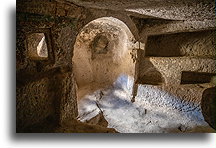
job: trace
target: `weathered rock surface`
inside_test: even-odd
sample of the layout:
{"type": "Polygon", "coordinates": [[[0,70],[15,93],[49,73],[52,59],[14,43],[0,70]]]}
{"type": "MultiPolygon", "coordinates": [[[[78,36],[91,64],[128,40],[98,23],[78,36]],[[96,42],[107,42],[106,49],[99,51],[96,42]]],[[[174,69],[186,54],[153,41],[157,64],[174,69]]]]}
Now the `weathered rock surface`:
{"type": "Polygon", "coordinates": [[[214,88],[209,88],[204,91],[203,93],[201,105],[203,115],[205,119],[209,124],[212,128],[216,129],[216,87],[212,87],[214,88]]]}
{"type": "MultiPolygon", "coordinates": [[[[21,0],[17,4],[17,34],[16,61],[17,83],[16,114],[17,132],[115,132],[113,129],[107,129],[106,126],[110,127],[108,119],[112,119],[108,116],[109,110],[95,117],[99,112],[97,109],[92,112],[88,119],[88,123],[93,123],[96,125],[83,124],[76,120],[78,114],[77,99],[77,93],[80,98],[99,89],[112,85],[115,80],[122,74],[134,77],[137,88],[138,96],[134,96],[139,103],[147,103],[151,100],[161,105],[168,104],[172,107],[177,108],[176,112],[191,109],[190,113],[194,111],[198,116],[193,115],[183,121],[191,121],[190,125],[199,125],[200,121],[203,123],[200,114],[199,106],[201,102],[202,92],[207,88],[216,86],[212,84],[209,84],[210,76],[215,74],[215,41],[214,37],[215,29],[215,3],[211,0],[177,0],[173,1],[165,0],[136,0],[132,2],[129,0],[110,1],[102,0],[97,1],[87,0],[83,1],[75,0],[46,0],[42,1],[34,0],[29,1],[21,0]],[[45,58],[32,58],[29,53],[28,37],[36,33],[43,33],[47,47],[45,58]],[[149,84],[156,85],[160,84],[160,86],[138,85],[140,84],[149,84]],[[192,121],[192,117],[198,119],[197,124],[192,121]],[[204,79],[204,81],[196,81],[192,79],[204,79]],[[166,97],[171,99],[165,100],[166,97]],[[189,79],[185,78],[185,74],[189,79]]],[[[134,112],[139,117],[145,115],[146,110],[142,108],[134,109],[128,101],[124,101],[127,105],[133,110],[127,110],[126,113],[134,112]]],[[[119,87],[130,88],[130,90],[125,98],[129,101],[133,86],[128,83],[131,80],[123,78],[119,87]]],[[[134,124],[141,125],[143,123],[152,125],[149,121],[135,120],[134,124]]],[[[158,131],[167,131],[166,128],[169,123],[164,122],[163,127],[158,127],[158,131]]],[[[177,129],[181,131],[185,131],[185,126],[174,124],[177,129]]],[[[152,132],[151,127],[147,130],[132,129],[138,132],[152,132]]],[[[114,109],[121,110],[115,100],[110,100],[115,104],[114,109]]],[[[149,108],[146,114],[158,116],[158,114],[149,114],[149,108]]],[[[211,125],[212,125],[212,119],[207,119],[211,125]]],[[[169,109],[163,112],[169,114],[169,109]]],[[[123,100],[119,99],[120,106],[123,100]]],[[[127,130],[132,128],[127,125],[127,130]]],[[[161,106],[157,106],[160,111],[161,106]]]]}

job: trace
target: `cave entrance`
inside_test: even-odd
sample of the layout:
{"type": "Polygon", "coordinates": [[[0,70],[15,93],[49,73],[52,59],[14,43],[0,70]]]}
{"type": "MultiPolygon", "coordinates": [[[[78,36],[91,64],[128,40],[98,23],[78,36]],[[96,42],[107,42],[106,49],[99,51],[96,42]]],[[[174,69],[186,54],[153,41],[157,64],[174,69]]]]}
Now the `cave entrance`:
{"type": "Polygon", "coordinates": [[[132,54],[133,50],[132,45],[135,40],[130,30],[125,23],[118,19],[111,17],[103,17],[92,21],[85,26],[83,28],[78,35],[74,47],[74,53],[72,61],[73,61],[73,67],[78,89],[77,91],[78,99],[80,99],[87,94],[94,92],[94,91],[111,85],[122,75],[128,77],[133,78],[134,74],[135,66],[134,60],[132,54]]]}

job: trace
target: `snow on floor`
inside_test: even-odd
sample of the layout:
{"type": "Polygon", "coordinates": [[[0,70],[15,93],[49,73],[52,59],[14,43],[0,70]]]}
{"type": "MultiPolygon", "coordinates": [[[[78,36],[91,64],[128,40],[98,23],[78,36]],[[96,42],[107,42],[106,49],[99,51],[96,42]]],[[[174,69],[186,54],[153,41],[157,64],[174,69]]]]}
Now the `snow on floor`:
{"type": "Polygon", "coordinates": [[[103,114],[108,123],[108,127],[116,129],[119,133],[161,133],[183,131],[199,126],[208,126],[203,117],[199,106],[195,104],[191,104],[187,102],[182,102],[179,98],[161,90],[149,85],[140,85],[138,88],[138,93],[136,97],[136,102],[132,103],[130,100],[133,83],[133,79],[127,76],[121,75],[117,80],[112,87],[104,90],[98,90],[91,94],[87,95],[80,99],[78,103],[79,115],[79,120],[83,121],[83,122],[92,118],[97,115],[100,111],[96,104],[96,102],[103,112],[103,114]]]}

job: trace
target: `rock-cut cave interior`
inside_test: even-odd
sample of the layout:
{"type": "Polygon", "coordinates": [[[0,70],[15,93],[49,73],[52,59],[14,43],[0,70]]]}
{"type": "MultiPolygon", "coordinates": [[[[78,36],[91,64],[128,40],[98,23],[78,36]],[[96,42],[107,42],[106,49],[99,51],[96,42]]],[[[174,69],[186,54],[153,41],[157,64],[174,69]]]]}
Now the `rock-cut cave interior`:
{"type": "Polygon", "coordinates": [[[16,133],[214,133],[216,129],[216,79],[215,4],[213,0],[132,0],[45,0],[41,1],[35,0],[18,0],[16,8],[16,129],[16,133]]]}

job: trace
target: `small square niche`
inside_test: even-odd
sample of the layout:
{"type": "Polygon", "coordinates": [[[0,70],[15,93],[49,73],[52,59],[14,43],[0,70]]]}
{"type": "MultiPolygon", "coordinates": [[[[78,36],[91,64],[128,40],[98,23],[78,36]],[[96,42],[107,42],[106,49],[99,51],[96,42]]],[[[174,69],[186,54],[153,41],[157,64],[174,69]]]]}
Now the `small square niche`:
{"type": "Polygon", "coordinates": [[[36,60],[47,60],[48,58],[48,50],[45,34],[43,33],[32,33],[27,35],[27,41],[28,55],[31,59],[36,60]]]}

